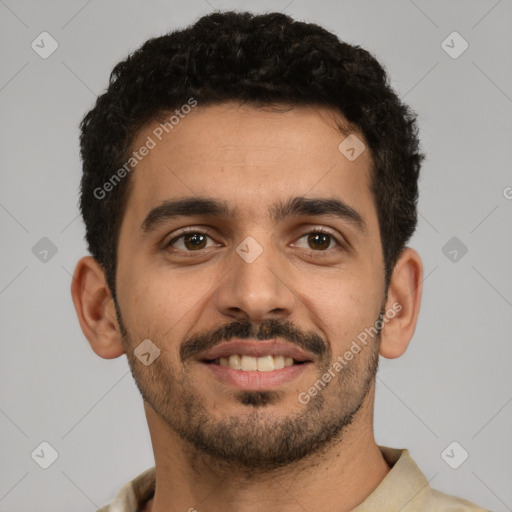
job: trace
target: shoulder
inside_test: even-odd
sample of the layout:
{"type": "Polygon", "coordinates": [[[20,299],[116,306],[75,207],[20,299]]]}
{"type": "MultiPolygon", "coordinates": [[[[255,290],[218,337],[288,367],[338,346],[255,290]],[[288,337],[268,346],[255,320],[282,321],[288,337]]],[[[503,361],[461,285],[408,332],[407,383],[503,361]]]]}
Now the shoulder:
{"type": "Polygon", "coordinates": [[[429,487],[421,496],[418,497],[417,506],[422,507],[418,509],[420,510],[441,512],[490,512],[490,511],[466,500],[455,496],[449,495],[429,487]]]}
{"type": "Polygon", "coordinates": [[[117,493],[113,501],[107,505],[96,511],[98,512],[136,512],[140,511],[154,494],[156,481],[156,468],[153,466],[137,476],[137,477],[125,484],[117,493]]]}
{"type": "Polygon", "coordinates": [[[365,501],[358,506],[354,512],[386,512],[399,510],[403,512],[491,512],[462,498],[446,494],[431,487],[429,481],[411,457],[407,449],[396,449],[379,446],[382,454],[391,469],[383,480],[365,501]]]}

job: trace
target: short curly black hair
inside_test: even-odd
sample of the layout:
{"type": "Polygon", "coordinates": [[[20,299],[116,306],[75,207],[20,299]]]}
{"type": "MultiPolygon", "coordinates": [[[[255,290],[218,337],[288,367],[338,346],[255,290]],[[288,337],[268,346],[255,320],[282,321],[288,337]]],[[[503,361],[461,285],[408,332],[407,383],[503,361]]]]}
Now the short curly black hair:
{"type": "Polygon", "coordinates": [[[131,181],[128,176],[100,198],[94,191],[103,186],[126,161],[134,138],[143,125],[186,104],[193,96],[200,106],[233,100],[255,106],[290,105],[323,105],[341,113],[351,126],[363,135],[372,157],[371,187],[378,215],[385,269],[384,283],[387,290],[395,263],[416,228],[419,172],[424,155],[420,153],[415,113],[402,102],[390,86],[385,70],[369,52],[359,47],[342,42],[333,34],[316,24],[296,21],[289,16],[277,12],[258,15],[248,12],[225,11],[203,16],[190,26],[147,41],[112,70],[107,91],[98,97],[94,108],[82,119],[80,140],[83,171],[81,183],[80,208],[85,224],[89,251],[104,269],[108,285],[115,301],[115,277],[119,232],[127,201],[131,181]]]}

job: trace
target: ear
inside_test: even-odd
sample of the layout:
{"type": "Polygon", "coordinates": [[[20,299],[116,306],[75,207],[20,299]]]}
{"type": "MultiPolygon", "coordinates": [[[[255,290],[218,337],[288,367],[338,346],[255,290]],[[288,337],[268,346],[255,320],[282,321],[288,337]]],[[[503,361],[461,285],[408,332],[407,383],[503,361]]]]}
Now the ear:
{"type": "Polygon", "coordinates": [[[72,298],[82,331],[96,354],[105,359],[110,359],[118,357],[124,353],[121,335],[115,312],[114,302],[107,284],[103,268],[93,257],[89,256],[81,258],[76,266],[71,287],[72,298]]]}
{"type": "Polygon", "coordinates": [[[388,296],[385,309],[388,319],[381,332],[380,356],[392,359],[401,356],[406,350],[415,330],[419,313],[422,293],[423,267],[419,254],[412,248],[406,247],[402,252],[396,263],[388,290],[388,296]],[[387,312],[395,312],[394,318],[387,312]]]}

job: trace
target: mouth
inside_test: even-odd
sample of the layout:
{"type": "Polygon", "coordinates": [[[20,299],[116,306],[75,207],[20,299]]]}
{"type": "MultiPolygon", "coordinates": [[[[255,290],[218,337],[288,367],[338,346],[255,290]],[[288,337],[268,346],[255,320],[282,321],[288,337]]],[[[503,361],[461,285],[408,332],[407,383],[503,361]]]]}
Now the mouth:
{"type": "Polygon", "coordinates": [[[203,355],[198,361],[219,383],[242,390],[260,391],[280,388],[296,379],[309,368],[313,366],[313,361],[308,354],[296,346],[274,340],[255,341],[243,340],[234,340],[228,343],[221,344],[203,355]]]}
{"type": "Polygon", "coordinates": [[[220,357],[213,359],[204,359],[202,363],[214,365],[239,371],[248,372],[254,371],[263,372],[272,372],[296,365],[306,364],[310,361],[292,359],[292,357],[286,357],[282,355],[273,355],[269,354],[261,357],[255,357],[247,355],[237,354],[233,354],[227,357],[220,357]]]}

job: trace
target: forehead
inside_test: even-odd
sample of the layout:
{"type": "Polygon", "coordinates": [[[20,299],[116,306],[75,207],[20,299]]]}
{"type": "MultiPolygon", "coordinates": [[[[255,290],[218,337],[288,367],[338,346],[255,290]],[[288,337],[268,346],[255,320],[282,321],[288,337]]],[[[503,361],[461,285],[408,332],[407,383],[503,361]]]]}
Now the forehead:
{"type": "Polygon", "coordinates": [[[303,106],[277,110],[263,110],[231,103],[205,106],[199,105],[172,125],[167,125],[169,133],[162,129],[159,121],[153,120],[141,129],[134,140],[131,150],[137,151],[144,146],[151,147],[133,170],[131,176],[132,183],[125,220],[140,225],[149,211],[165,201],[183,197],[214,197],[231,205],[238,218],[256,222],[264,214],[271,218],[272,210],[269,206],[297,196],[339,198],[355,209],[370,214],[373,204],[369,186],[371,158],[367,150],[351,162],[337,147],[348,137],[336,125],[335,120],[341,116],[326,107],[303,106]]]}

